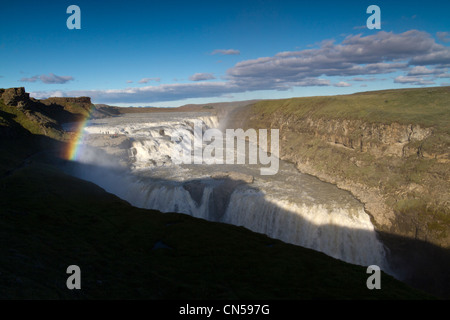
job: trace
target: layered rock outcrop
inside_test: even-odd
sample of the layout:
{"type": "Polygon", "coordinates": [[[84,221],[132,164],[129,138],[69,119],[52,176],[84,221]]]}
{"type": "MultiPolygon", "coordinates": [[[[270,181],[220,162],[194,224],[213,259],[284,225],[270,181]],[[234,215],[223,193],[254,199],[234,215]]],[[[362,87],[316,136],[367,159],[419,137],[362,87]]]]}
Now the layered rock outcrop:
{"type": "Polygon", "coordinates": [[[24,87],[19,87],[17,88],[0,89],[0,98],[6,106],[7,105],[12,106],[16,106],[20,103],[25,104],[27,104],[31,102],[30,98],[29,93],[26,92],[24,87]]]}

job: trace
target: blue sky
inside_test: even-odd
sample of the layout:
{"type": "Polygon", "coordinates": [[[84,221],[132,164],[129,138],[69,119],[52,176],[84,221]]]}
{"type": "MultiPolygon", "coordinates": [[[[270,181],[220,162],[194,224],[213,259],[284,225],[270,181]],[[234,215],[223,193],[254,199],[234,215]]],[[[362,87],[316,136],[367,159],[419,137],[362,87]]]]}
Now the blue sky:
{"type": "Polygon", "coordinates": [[[89,95],[95,103],[105,103],[122,106],[177,106],[188,103],[338,94],[381,89],[450,85],[450,1],[256,1],[81,1],[21,1],[2,4],[0,15],[0,88],[24,86],[35,97],[89,95]],[[67,7],[74,4],[81,8],[81,30],[70,30],[66,27],[67,7]],[[366,28],[367,7],[374,4],[381,8],[381,30],[366,28]]]}

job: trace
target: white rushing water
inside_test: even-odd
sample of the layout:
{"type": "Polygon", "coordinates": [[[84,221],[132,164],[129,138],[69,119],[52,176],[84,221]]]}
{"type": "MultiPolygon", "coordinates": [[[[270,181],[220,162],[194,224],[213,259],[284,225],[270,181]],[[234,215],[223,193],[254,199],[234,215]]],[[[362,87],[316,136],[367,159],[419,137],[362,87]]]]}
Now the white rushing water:
{"type": "Polygon", "coordinates": [[[187,141],[172,141],[171,137],[180,129],[188,130],[193,135],[193,120],[203,120],[204,129],[220,126],[217,118],[208,114],[192,113],[155,113],[151,114],[134,114],[92,121],[86,126],[84,143],[89,146],[81,147],[78,162],[91,166],[80,166],[76,173],[80,177],[95,183],[138,207],[154,209],[164,212],[178,212],[209,220],[238,225],[286,242],[307,247],[348,262],[367,266],[374,264],[389,272],[384,249],[362,204],[347,192],[311,176],[300,173],[293,165],[280,160],[278,174],[262,176],[258,165],[187,164],[175,165],[171,160],[175,142],[188,149],[187,141]],[[115,163],[110,157],[121,155],[121,169],[105,168],[105,163],[115,163]],[[225,179],[227,172],[245,181],[225,179]]]}

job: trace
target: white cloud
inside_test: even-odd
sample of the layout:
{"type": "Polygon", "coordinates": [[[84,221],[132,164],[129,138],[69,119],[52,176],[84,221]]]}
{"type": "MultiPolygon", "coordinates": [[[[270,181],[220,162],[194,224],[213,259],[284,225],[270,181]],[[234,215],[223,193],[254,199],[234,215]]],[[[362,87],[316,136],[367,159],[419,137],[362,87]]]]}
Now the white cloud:
{"type": "Polygon", "coordinates": [[[424,75],[430,75],[438,73],[440,73],[440,71],[429,69],[427,67],[423,66],[416,66],[409,71],[407,75],[409,76],[424,75]]]}
{"type": "Polygon", "coordinates": [[[216,49],[210,54],[214,55],[218,54],[223,55],[239,55],[240,53],[240,51],[239,50],[231,49],[216,49]]]}
{"type": "Polygon", "coordinates": [[[435,82],[430,80],[426,80],[420,77],[416,76],[399,76],[394,79],[394,83],[406,84],[421,85],[431,85],[435,84],[435,82]]]}
{"type": "Polygon", "coordinates": [[[202,81],[216,79],[212,73],[197,73],[188,78],[190,79],[188,80],[195,81],[202,81]]]}
{"type": "Polygon", "coordinates": [[[23,78],[19,81],[24,82],[31,82],[41,81],[42,83],[49,84],[62,84],[75,79],[71,76],[59,76],[52,73],[48,74],[50,75],[44,75],[46,74],[41,75],[37,75],[30,78],[23,78]]]}
{"type": "Polygon", "coordinates": [[[436,35],[440,41],[445,42],[443,43],[447,43],[450,42],[450,33],[448,32],[437,32],[436,35]]]}
{"type": "Polygon", "coordinates": [[[355,77],[353,78],[347,79],[347,81],[364,82],[384,81],[385,81],[388,79],[384,77],[383,78],[371,77],[355,77]]]}
{"type": "Polygon", "coordinates": [[[54,91],[51,95],[51,97],[64,97],[64,92],[60,91],[54,91]]]}
{"type": "Polygon", "coordinates": [[[40,79],[43,83],[50,84],[63,84],[74,79],[70,76],[58,76],[52,73],[51,72],[48,76],[46,75],[42,75],[41,74],[40,79]]]}
{"type": "Polygon", "coordinates": [[[348,87],[352,86],[352,85],[346,82],[342,81],[339,82],[334,84],[335,87],[348,87]]]}
{"type": "Polygon", "coordinates": [[[138,81],[138,83],[143,84],[145,84],[151,81],[159,82],[162,80],[158,77],[154,78],[142,78],[142,79],[138,81]]]}
{"type": "Polygon", "coordinates": [[[407,76],[418,76],[427,77],[429,81],[434,80],[441,78],[450,78],[450,73],[447,72],[448,68],[440,68],[430,69],[424,66],[417,66],[413,68],[407,73],[407,76]]]}
{"type": "Polygon", "coordinates": [[[19,80],[22,82],[28,82],[32,83],[38,81],[39,77],[40,76],[35,75],[37,76],[34,76],[30,78],[24,77],[19,80]]]}

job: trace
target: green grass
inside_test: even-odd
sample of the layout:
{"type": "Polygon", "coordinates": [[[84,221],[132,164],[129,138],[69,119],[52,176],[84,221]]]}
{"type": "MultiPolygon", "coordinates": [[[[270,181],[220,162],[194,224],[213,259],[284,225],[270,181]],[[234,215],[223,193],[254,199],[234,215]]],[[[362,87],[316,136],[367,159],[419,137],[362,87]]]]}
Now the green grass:
{"type": "Polygon", "coordinates": [[[356,119],[369,122],[412,124],[419,124],[426,127],[431,127],[443,132],[450,133],[450,87],[394,90],[377,91],[347,95],[326,97],[309,97],[278,100],[267,100],[255,103],[252,108],[257,112],[268,116],[281,113],[303,117],[338,119],[356,119]]]}
{"type": "Polygon", "coordinates": [[[86,108],[79,104],[75,103],[68,103],[65,107],[67,111],[68,111],[74,114],[79,114],[83,116],[83,118],[86,118],[90,116],[90,110],[95,107],[92,103],[91,106],[92,107],[88,110],[86,110],[86,108]]]}
{"type": "MultiPolygon", "coordinates": [[[[62,132],[50,127],[45,128],[36,121],[33,120],[26,116],[25,113],[18,109],[17,107],[7,106],[2,102],[0,100],[0,121],[4,123],[5,126],[19,127],[23,132],[25,128],[25,130],[32,134],[37,135],[41,135],[56,139],[61,140],[65,139],[65,135],[62,132]]],[[[51,122],[56,123],[56,120],[41,115],[45,120],[51,122]]]]}
{"type": "Polygon", "coordinates": [[[24,113],[19,111],[16,107],[12,107],[4,105],[3,102],[0,102],[0,109],[4,114],[2,118],[5,123],[11,125],[12,121],[15,123],[19,124],[28,131],[33,134],[43,134],[43,132],[37,123],[29,120],[24,113]],[[9,119],[6,118],[7,115],[9,119]]]}

